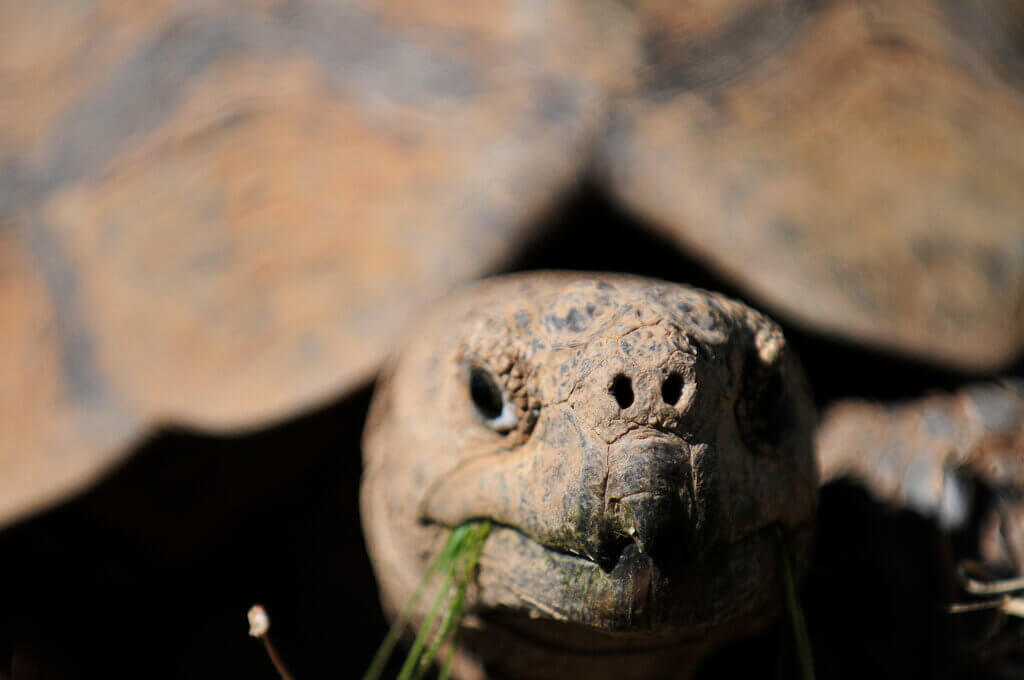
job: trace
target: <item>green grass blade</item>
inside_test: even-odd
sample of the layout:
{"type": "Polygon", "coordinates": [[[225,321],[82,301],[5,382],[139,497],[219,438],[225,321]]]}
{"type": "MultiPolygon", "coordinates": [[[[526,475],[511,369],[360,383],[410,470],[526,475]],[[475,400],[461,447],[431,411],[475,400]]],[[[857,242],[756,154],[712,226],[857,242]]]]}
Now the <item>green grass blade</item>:
{"type": "Polygon", "coordinates": [[[454,555],[458,554],[465,541],[470,535],[470,525],[463,525],[453,530],[443,549],[428,567],[416,589],[393,623],[370,665],[361,680],[379,680],[394,649],[406,628],[413,612],[435,575],[449,565],[454,555]]]}
{"type": "Polygon", "coordinates": [[[814,680],[814,666],[808,630],[796,589],[793,565],[790,549],[790,544],[782,529],[777,527],[777,535],[779,539],[781,556],[785,582],[785,597],[792,629],[795,650],[802,680],[814,680]]]}
{"type": "Polygon", "coordinates": [[[485,541],[491,527],[489,522],[482,522],[472,525],[472,532],[465,541],[464,548],[454,561],[451,576],[451,583],[455,590],[454,597],[434,635],[432,642],[421,658],[414,680],[418,680],[423,677],[435,659],[441,647],[458,625],[461,619],[468,587],[476,568],[485,541]]]}
{"type": "MultiPolygon", "coordinates": [[[[452,633],[449,646],[439,672],[438,680],[450,680],[456,650],[459,631],[457,626],[452,633]]],[[[490,523],[488,522],[487,530],[483,532],[479,539],[480,543],[476,553],[478,558],[490,529],[490,523]]]]}
{"type": "Polygon", "coordinates": [[[362,680],[379,680],[394,648],[405,630],[416,607],[435,577],[440,576],[437,592],[426,617],[416,634],[413,644],[399,673],[399,680],[410,680],[421,677],[430,667],[444,643],[458,627],[462,614],[467,589],[491,526],[489,522],[470,522],[454,529],[439,554],[429,566],[409,601],[403,608],[378,650],[362,680]]]}
{"type": "Polygon", "coordinates": [[[457,646],[458,631],[456,630],[451,637],[451,643],[448,649],[443,663],[438,676],[438,680],[450,680],[456,646],[457,646]]]}
{"type": "Polygon", "coordinates": [[[410,680],[417,666],[426,643],[439,618],[441,607],[450,594],[450,571],[445,574],[437,593],[433,603],[425,619],[416,634],[414,642],[398,675],[398,680],[410,680]]]}

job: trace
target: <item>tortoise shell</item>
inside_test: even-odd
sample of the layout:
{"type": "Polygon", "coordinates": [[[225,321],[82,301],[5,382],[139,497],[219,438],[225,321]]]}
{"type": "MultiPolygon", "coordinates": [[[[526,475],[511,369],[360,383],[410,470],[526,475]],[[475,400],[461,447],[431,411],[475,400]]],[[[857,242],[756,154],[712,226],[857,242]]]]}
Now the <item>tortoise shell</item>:
{"type": "Polygon", "coordinates": [[[212,431],[239,431],[287,416],[367,382],[421,308],[460,282],[494,271],[528,244],[540,216],[583,175],[592,177],[657,229],[709,262],[784,320],[967,370],[992,369],[1016,357],[1022,342],[1024,111],[1019,85],[1019,7],[1011,2],[950,3],[921,0],[883,11],[865,3],[749,2],[501,2],[470,9],[459,3],[273,1],[240,3],[209,1],[184,3],[98,2],[8,4],[0,13],[0,321],[8,333],[0,377],[0,522],[9,522],[78,490],[123,458],[146,432],[169,422],[212,431]]]}

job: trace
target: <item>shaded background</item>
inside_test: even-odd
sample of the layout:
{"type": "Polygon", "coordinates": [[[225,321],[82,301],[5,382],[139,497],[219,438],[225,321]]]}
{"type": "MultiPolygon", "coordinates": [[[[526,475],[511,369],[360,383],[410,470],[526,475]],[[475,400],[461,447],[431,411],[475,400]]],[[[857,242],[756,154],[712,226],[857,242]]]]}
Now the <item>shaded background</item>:
{"type": "MultiPolygon", "coordinates": [[[[269,609],[273,636],[297,680],[360,675],[385,631],[358,518],[359,440],[376,364],[412,315],[455,283],[492,272],[552,268],[632,272],[721,290],[779,312],[822,406],[841,398],[902,399],[991,377],[996,369],[1020,376],[1024,325],[1024,4],[1016,0],[741,0],[451,4],[309,0],[156,3],[77,0],[17,3],[0,3],[0,521],[22,518],[0,532],[0,680],[97,677],[275,677],[259,643],[246,637],[245,612],[256,601],[269,609]],[[189,423],[194,427],[150,431],[155,422],[189,423]],[[926,355],[966,372],[905,358],[926,355]],[[904,351],[901,359],[858,343],[904,351]]],[[[823,490],[816,559],[802,589],[820,678],[1013,677],[1023,669],[1021,626],[1006,628],[1005,668],[988,664],[970,644],[984,637],[991,613],[950,617],[942,609],[956,595],[950,566],[976,551],[978,526],[949,535],[918,516],[877,504],[858,486],[838,482],[823,490]]],[[[790,636],[784,623],[709,660],[703,675],[793,676],[790,636]]],[[[976,484],[976,517],[995,502],[976,484]]]]}
{"type": "MultiPolygon", "coordinates": [[[[266,605],[272,620],[271,634],[296,679],[359,677],[386,631],[358,519],[359,439],[371,387],[306,415],[238,437],[209,437],[182,431],[163,431],[138,448],[127,463],[93,489],[51,511],[0,532],[0,670],[13,679],[97,677],[277,677],[258,642],[247,637],[246,611],[253,602],[266,605]]],[[[815,568],[804,583],[803,594],[819,678],[1003,677],[974,670],[963,645],[991,617],[953,618],[940,609],[955,593],[948,569],[957,550],[971,551],[971,531],[949,537],[924,519],[877,504],[855,486],[841,482],[823,490],[815,568]]],[[[510,270],[554,267],[627,271],[729,290],[729,286],[668,243],[652,237],[590,184],[584,184],[549,217],[543,239],[525,244],[510,270]]],[[[847,394],[889,398],[907,397],[937,386],[955,387],[965,378],[799,332],[790,337],[809,370],[820,404],[847,394]]],[[[755,640],[741,643],[710,660],[703,677],[726,677],[741,673],[793,675],[790,631],[782,625],[755,640]]]]}

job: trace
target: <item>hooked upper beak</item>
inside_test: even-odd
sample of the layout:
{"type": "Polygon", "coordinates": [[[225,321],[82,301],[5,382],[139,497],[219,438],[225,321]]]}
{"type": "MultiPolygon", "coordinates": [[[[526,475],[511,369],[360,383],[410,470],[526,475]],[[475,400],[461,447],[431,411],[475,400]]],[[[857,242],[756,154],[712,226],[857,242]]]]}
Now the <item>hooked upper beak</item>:
{"type": "Polygon", "coordinates": [[[448,475],[427,495],[422,513],[425,518],[453,526],[481,516],[515,528],[544,546],[586,557],[608,569],[618,560],[625,543],[634,542],[639,552],[656,556],[660,549],[693,551],[701,544],[702,515],[695,490],[688,445],[681,438],[661,432],[640,430],[625,436],[608,446],[585,428],[568,406],[539,420],[530,441],[520,449],[467,459],[448,475]]]}

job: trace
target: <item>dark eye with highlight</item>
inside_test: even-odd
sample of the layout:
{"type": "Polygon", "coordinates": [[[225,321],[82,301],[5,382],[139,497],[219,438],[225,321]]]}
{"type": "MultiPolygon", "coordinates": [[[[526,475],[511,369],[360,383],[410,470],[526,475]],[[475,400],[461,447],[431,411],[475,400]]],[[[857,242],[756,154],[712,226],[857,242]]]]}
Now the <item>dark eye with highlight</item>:
{"type": "Polygon", "coordinates": [[[480,366],[474,365],[469,369],[468,384],[469,395],[477,415],[489,428],[502,433],[512,430],[518,422],[515,410],[507,401],[502,390],[492,372],[480,366]]]}

